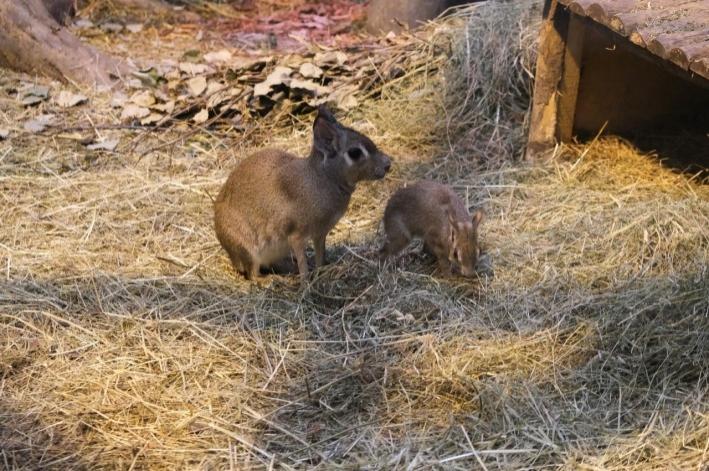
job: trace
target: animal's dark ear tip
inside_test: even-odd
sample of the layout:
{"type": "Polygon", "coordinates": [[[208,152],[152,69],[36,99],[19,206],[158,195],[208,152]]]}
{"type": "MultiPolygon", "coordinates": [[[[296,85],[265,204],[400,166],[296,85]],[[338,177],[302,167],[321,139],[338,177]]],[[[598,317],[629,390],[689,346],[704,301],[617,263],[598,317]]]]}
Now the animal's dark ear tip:
{"type": "Polygon", "coordinates": [[[321,118],[327,120],[325,121],[333,122],[337,122],[335,117],[326,105],[319,105],[317,109],[317,115],[316,120],[321,118]]]}

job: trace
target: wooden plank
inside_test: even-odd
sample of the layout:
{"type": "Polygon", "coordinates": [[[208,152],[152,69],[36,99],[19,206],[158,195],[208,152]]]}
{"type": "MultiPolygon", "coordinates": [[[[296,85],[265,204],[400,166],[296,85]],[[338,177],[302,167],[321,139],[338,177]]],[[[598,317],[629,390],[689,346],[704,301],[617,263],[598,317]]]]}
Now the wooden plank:
{"type": "Polygon", "coordinates": [[[687,70],[690,62],[689,58],[684,50],[684,46],[692,44],[698,41],[705,41],[709,36],[709,28],[703,30],[687,32],[661,34],[651,40],[647,44],[647,48],[656,55],[670,60],[684,69],[687,70]]]}
{"type": "Polygon", "coordinates": [[[569,10],[573,13],[582,16],[586,16],[586,10],[587,4],[591,1],[577,0],[576,1],[564,2],[569,10]]]}
{"type": "Polygon", "coordinates": [[[570,140],[572,136],[581,71],[581,64],[585,31],[585,27],[583,19],[577,15],[572,14],[569,20],[564,57],[562,78],[559,89],[557,131],[557,139],[562,142],[570,140]]]}
{"type": "Polygon", "coordinates": [[[544,9],[545,15],[541,28],[535,76],[535,83],[530,120],[530,126],[526,156],[527,159],[532,159],[554,145],[556,134],[557,112],[557,90],[562,76],[562,72],[569,16],[568,12],[559,7],[558,0],[546,0],[544,9]]]}
{"type": "Polygon", "coordinates": [[[689,70],[702,77],[709,80],[709,38],[707,41],[695,43],[688,46],[683,47],[683,51],[689,58],[689,70]]]}
{"type": "Polygon", "coordinates": [[[609,25],[611,29],[623,35],[628,35],[640,28],[646,27],[648,22],[657,18],[657,12],[653,11],[635,11],[637,12],[625,13],[614,13],[609,19],[609,25]]]}
{"type": "Polygon", "coordinates": [[[702,57],[709,57],[709,37],[707,40],[693,43],[689,45],[683,46],[683,50],[688,57],[689,57],[690,61],[698,59],[702,57]]]}
{"type": "Polygon", "coordinates": [[[691,71],[705,78],[705,79],[709,80],[709,58],[705,57],[703,58],[699,58],[691,62],[689,67],[690,71],[691,71]]]}

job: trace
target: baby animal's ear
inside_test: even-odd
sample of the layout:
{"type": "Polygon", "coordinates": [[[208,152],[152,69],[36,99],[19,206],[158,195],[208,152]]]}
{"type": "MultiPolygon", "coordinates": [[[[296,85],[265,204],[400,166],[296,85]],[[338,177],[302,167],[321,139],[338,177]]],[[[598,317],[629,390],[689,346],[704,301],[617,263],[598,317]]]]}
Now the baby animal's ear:
{"type": "Polygon", "coordinates": [[[449,240],[452,246],[456,245],[455,244],[458,227],[457,229],[457,222],[453,216],[450,211],[446,210],[447,215],[449,224],[449,240]]]}
{"type": "Polygon", "coordinates": [[[473,222],[473,227],[477,227],[484,218],[485,214],[483,210],[482,209],[478,209],[472,214],[471,218],[472,224],[473,222]]]}

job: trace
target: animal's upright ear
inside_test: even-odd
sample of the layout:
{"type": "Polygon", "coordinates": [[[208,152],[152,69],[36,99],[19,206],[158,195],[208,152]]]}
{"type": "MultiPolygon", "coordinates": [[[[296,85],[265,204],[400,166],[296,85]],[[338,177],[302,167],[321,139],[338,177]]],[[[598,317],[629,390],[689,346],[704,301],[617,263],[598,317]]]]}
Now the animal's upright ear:
{"type": "Polygon", "coordinates": [[[471,218],[473,226],[473,227],[477,227],[484,218],[485,214],[483,210],[482,209],[478,209],[472,214],[471,218]]]}
{"type": "Polygon", "coordinates": [[[329,122],[333,123],[337,123],[337,120],[330,110],[324,105],[320,105],[318,108],[318,114],[316,120],[317,122],[317,119],[323,119],[329,122]]]}
{"type": "Polygon", "coordinates": [[[342,132],[341,127],[332,113],[326,107],[322,106],[318,108],[318,113],[313,126],[313,144],[315,149],[320,153],[326,157],[334,157],[338,152],[340,147],[339,143],[342,132]]]}
{"type": "Polygon", "coordinates": [[[449,239],[452,246],[454,246],[455,245],[457,229],[457,224],[455,219],[451,212],[449,210],[445,210],[448,218],[449,226],[449,239]]]}

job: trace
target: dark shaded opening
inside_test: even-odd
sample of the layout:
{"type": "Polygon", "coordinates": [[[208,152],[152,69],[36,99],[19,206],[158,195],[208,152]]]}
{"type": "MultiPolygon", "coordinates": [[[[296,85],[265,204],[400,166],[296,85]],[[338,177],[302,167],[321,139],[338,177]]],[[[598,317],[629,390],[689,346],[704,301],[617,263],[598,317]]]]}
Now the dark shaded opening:
{"type": "Polygon", "coordinates": [[[686,71],[668,61],[663,60],[604,27],[586,19],[586,24],[578,96],[574,122],[574,133],[581,139],[593,138],[607,121],[604,133],[623,136],[633,141],[642,151],[656,151],[666,164],[679,170],[692,172],[705,171],[709,168],[709,81],[686,71]]]}

